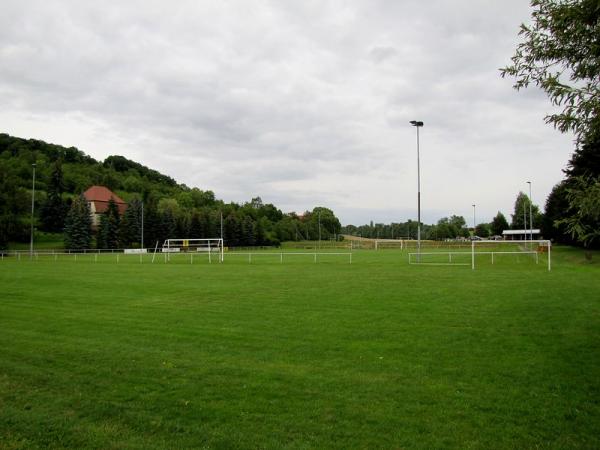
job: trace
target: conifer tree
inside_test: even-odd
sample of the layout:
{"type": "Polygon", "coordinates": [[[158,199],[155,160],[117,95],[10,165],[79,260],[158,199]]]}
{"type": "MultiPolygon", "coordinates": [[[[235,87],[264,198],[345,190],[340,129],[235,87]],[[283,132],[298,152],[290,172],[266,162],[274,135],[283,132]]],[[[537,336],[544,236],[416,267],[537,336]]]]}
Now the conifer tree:
{"type": "Polygon", "coordinates": [[[142,202],[138,199],[133,199],[129,204],[127,209],[123,215],[120,222],[119,239],[121,246],[128,247],[136,243],[141,243],[142,210],[142,202]]]}
{"type": "Polygon", "coordinates": [[[120,217],[118,207],[116,203],[112,197],[109,201],[108,207],[106,213],[106,248],[113,249],[119,248],[119,233],[120,217]]]}
{"type": "Polygon", "coordinates": [[[74,199],[65,221],[65,247],[68,249],[78,250],[89,249],[91,245],[92,234],[91,227],[92,223],[91,214],[87,201],[82,194],[74,199]]]}

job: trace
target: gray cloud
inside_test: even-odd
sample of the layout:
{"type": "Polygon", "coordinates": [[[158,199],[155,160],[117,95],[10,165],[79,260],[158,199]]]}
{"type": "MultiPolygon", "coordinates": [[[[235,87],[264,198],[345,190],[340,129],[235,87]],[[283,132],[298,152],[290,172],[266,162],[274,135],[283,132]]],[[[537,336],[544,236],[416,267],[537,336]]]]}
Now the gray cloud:
{"type": "Polygon", "coordinates": [[[343,222],[404,220],[413,215],[416,181],[415,134],[407,121],[417,118],[425,121],[422,137],[424,218],[433,222],[441,211],[468,215],[472,202],[480,205],[481,219],[489,219],[499,208],[507,213],[525,180],[534,179],[538,204],[558,180],[571,148],[570,138],[550,129],[541,118],[551,110],[545,96],[534,90],[516,93],[497,70],[508,62],[515,47],[519,22],[528,20],[529,9],[522,0],[433,2],[368,0],[347,2],[214,2],[202,1],[59,2],[4,1],[0,25],[0,86],[2,131],[79,147],[99,159],[118,152],[159,170],[189,185],[212,190],[227,200],[244,201],[257,194],[287,210],[301,211],[321,204],[338,210],[343,222]]]}

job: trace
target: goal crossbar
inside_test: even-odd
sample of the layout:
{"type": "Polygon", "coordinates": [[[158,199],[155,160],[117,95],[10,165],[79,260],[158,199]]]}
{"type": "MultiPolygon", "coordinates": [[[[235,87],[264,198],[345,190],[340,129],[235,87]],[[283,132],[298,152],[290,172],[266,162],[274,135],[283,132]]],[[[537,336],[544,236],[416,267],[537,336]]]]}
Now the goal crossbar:
{"type": "Polygon", "coordinates": [[[551,271],[551,241],[547,240],[513,240],[507,241],[485,240],[471,241],[471,251],[425,252],[412,252],[408,253],[408,260],[409,264],[420,265],[458,265],[456,266],[470,265],[473,270],[475,269],[475,255],[491,255],[493,264],[495,255],[508,255],[512,254],[521,255],[534,255],[537,264],[539,261],[539,250],[533,250],[506,251],[502,250],[490,250],[476,251],[476,247],[480,244],[484,244],[497,246],[501,244],[535,244],[539,247],[545,247],[547,252],[547,265],[548,271],[551,271]],[[425,262],[421,261],[421,256],[445,256],[448,258],[447,262],[425,262]],[[452,258],[457,255],[462,256],[471,256],[471,263],[458,262],[452,258]]]}
{"type": "MultiPolygon", "coordinates": [[[[504,240],[500,241],[494,240],[473,240],[471,243],[471,266],[474,271],[475,267],[475,255],[485,252],[475,252],[476,245],[483,244],[491,244],[495,245],[506,244],[537,244],[538,246],[545,246],[547,250],[547,267],[548,271],[551,271],[551,249],[552,245],[550,240],[504,240]]],[[[538,251],[528,250],[512,252],[492,252],[490,253],[517,254],[535,254],[537,259],[538,251]]]]}
{"type": "Polygon", "coordinates": [[[191,250],[198,252],[208,252],[209,261],[213,252],[218,252],[219,256],[219,261],[223,263],[224,255],[224,247],[222,238],[189,238],[185,239],[166,239],[163,244],[162,248],[162,252],[169,253],[176,253],[182,251],[187,252],[191,250]]]}

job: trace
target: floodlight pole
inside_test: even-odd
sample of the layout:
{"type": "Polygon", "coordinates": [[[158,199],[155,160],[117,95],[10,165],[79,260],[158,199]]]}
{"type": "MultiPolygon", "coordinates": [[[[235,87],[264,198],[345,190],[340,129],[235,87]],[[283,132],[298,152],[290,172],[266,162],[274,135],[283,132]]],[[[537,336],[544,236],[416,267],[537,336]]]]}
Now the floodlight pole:
{"type": "Polygon", "coordinates": [[[533,239],[533,233],[532,222],[533,218],[532,213],[532,198],[531,189],[532,185],[531,181],[527,181],[527,184],[529,184],[529,212],[530,218],[529,216],[530,224],[530,241],[534,240],[533,239]]]}
{"type": "Polygon", "coordinates": [[[475,236],[476,220],[476,205],[474,204],[472,205],[473,209],[473,236],[475,236]]]}
{"type": "Polygon", "coordinates": [[[32,183],[32,194],[31,211],[31,215],[30,238],[30,258],[32,258],[33,254],[33,245],[34,239],[33,235],[34,227],[34,211],[35,189],[35,181],[36,165],[34,162],[32,165],[33,170],[32,183]]]}
{"type": "Polygon", "coordinates": [[[417,234],[417,259],[420,263],[421,243],[421,229],[420,225],[421,219],[421,203],[420,180],[420,151],[419,128],[425,124],[421,121],[414,121],[410,121],[411,125],[415,126],[417,131],[417,167],[418,189],[418,211],[417,234]]]}

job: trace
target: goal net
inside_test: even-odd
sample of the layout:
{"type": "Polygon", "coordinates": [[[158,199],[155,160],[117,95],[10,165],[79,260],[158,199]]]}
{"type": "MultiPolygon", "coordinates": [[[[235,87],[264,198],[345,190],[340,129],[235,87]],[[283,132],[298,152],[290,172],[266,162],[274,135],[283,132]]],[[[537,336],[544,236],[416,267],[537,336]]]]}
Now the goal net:
{"type": "Polygon", "coordinates": [[[162,253],[175,253],[202,252],[208,254],[210,260],[215,253],[218,257],[220,262],[222,262],[224,249],[223,244],[223,239],[219,238],[205,238],[203,239],[168,239],[164,241],[162,248],[162,253]]]}

